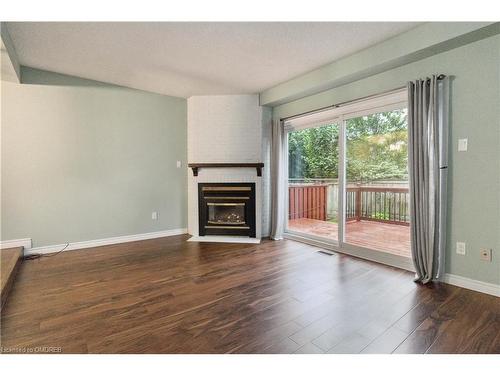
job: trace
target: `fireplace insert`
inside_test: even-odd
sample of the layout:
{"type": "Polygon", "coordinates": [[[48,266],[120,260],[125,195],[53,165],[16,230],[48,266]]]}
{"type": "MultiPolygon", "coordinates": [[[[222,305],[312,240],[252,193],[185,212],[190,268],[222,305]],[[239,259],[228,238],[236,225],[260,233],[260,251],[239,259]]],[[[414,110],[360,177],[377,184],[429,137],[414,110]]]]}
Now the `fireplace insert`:
{"type": "Polygon", "coordinates": [[[199,235],[226,235],[256,237],[255,189],[255,183],[198,183],[199,201],[199,235]]]}

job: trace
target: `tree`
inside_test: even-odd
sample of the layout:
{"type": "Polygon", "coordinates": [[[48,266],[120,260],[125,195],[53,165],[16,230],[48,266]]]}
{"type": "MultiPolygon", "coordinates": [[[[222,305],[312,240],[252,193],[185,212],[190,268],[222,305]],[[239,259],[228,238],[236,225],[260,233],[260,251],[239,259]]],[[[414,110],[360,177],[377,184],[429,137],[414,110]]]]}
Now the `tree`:
{"type": "MultiPolygon", "coordinates": [[[[407,179],[407,121],[406,110],[396,110],[346,120],[346,137],[347,147],[346,151],[347,173],[347,180],[362,182],[385,179],[407,179]]],[[[302,179],[333,178],[338,178],[339,146],[339,127],[333,124],[316,128],[310,128],[289,133],[289,177],[302,179]]]]}
{"type": "Polygon", "coordinates": [[[323,127],[307,129],[289,133],[289,178],[338,178],[338,127],[334,125],[323,126],[323,127]]]}

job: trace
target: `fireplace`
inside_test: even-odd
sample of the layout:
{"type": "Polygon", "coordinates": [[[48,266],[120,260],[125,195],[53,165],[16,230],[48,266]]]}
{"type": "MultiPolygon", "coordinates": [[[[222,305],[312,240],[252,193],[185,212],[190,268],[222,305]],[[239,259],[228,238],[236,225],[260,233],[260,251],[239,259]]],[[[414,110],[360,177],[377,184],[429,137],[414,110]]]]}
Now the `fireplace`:
{"type": "Polygon", "coordinates": [[[255,183],[198,183],[199,203],[199,235],[226,235],[256,237],[255,189],[255,183]]]}

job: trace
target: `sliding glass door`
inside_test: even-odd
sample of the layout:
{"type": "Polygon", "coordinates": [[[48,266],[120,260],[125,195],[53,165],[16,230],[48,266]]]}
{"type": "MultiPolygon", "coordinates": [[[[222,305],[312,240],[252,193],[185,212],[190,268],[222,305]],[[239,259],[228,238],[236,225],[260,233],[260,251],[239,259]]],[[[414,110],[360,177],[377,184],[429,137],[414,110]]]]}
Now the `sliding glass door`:
{"type": "Polygon", "coordinates": [[[341,250],[377,260],[378,254],[383,258],[410,259],[410,237],[408,173],[408,138],[406,102],[406,92],[399,92],[385,96],[367,100],[285,122],[285,129],[287,136],[287,182],[286,187],[287,203],[286,211],[287,219],[286,232],[292,235],[331,244],[341,250]]]}
{"type": "Polygon", "coordinates": [[[345,177],[346,181],[345,228],[344,243],[400,256],[410,257],[409,204],[408,165],[408,135],[406,110],[404,108],[345,119],[346,146],[345,150],[346,170],[345,177]]]}
{"type": "Polygon", "coordinates": [[[338,196],[339,192],[339,140],[340,126],[335,122],[327,124],[299,129],[291,129],[288,133],[288,183],[287,192],[288,196],[287,229],[290,232],[328,241],[338,242],[339,202],[338,196]]]}

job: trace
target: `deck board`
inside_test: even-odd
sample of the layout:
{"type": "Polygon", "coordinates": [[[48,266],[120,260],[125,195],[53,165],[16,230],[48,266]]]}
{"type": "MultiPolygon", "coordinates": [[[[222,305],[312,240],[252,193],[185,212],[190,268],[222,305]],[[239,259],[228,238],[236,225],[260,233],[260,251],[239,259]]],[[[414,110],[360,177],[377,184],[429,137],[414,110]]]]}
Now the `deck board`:
{"type": "MultiPolygon", "coordinates": [[[[410,258],[410,230],[409,226],[362,220],[363,221],[351,221],[346,224],[346,243],[372,249],[383,252],[410,258]]],[[[288,228],[293,231],[309,234],[334,240],[338,240],[338,227],[337,223],[306,218],[294,219],[288,221],[288,228]]]]}

